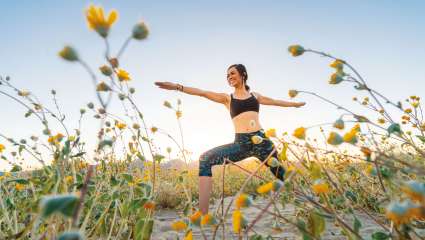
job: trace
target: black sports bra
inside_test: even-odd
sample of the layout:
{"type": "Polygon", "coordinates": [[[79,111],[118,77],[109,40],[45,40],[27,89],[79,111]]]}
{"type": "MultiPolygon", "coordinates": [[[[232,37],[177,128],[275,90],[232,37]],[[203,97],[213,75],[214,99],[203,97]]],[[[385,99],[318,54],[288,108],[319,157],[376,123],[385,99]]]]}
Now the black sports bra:
{"type": "Polygon", "coordinates": [[[251,93],[251,97],[250,97],[246,99],[235,99],[231,93],[230,112],[230,114],[232,118],[232,119],[236,116],[244,112],[248,111],[252,111],[259,112],[259,103],[255,96],[251,93]]]}

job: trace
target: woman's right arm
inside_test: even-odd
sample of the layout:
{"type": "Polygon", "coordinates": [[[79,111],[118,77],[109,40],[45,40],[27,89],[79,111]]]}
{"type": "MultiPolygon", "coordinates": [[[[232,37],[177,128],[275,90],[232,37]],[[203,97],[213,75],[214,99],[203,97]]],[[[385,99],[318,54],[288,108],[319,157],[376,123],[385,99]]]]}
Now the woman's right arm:
{"type": "Polygon", "coordinates": [[[182,86],[183,87],[179,90],[187,94],[199,96],[203,97],[215,102],[220,103],[227,105],[228,100],[228,95],[224,93],[218,93],[197,88],[184,86],[169,82],[155,82],[155,86],[156,85],[163,89],[172,90],[178,90],[178,86],[182,86]]]}

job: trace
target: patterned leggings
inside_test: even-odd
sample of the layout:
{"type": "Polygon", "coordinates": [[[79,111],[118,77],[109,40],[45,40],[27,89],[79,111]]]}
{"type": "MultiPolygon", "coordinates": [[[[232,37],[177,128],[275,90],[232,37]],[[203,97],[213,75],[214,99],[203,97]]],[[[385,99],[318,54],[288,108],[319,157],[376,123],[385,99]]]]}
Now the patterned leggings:
{"type": "MultiPolygon", "coordinates": [[[[205,152],[200,156],[199,169],[199,176],[212,176],[212,171],[211,169],[213,165],[223,164],[224,158],[227,158],[233,162],[237,162],[249,157],[256,157],[263,162],[269,155],[273,150],[273,142],[266,137],[263,129],[256,132],[246,133],[236,133],[234,142],[216,147],[210,150],[205,152]],[[251,141],[251,137],[255,135],[261,136],[264,140],[259,144],[255,144],[251,141]]],[[[283,181],[285,170],[282,166],[272,167],[266,164],[274,175],[279,179],[283,181]]],[[[270,157],[275,157],[277,160],[277,151],[270,157]]]]}

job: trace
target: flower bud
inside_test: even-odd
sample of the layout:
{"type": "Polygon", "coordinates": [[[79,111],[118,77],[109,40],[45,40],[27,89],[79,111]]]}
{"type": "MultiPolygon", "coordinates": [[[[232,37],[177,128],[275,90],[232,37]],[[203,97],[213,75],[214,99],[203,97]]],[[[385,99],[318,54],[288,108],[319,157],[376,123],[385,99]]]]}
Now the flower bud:
{"type": "Polygon", "coordinates": [[[79,60],[78,56],[76,52],[73,48],[69,46],[65,46],[59,53],[59,56],[68,61],[77,61],[79,60]]]}
{"type": "Polygon", "coordinates": [[[132,34],[133,38],[138,40],[142,40],[148,37],[149,31],[145,23],[143,22],[141,22],[137,24],[133,27],[133,31],[132,34]]]}
{"type": "Polygon", "coordinates": [[[112,74],[112,69],[109,67],[105,65],[104,65],[100,67],[99,68],[99,69],[102,73],[103,74],[106,76],[111,76],[112,74]]]}

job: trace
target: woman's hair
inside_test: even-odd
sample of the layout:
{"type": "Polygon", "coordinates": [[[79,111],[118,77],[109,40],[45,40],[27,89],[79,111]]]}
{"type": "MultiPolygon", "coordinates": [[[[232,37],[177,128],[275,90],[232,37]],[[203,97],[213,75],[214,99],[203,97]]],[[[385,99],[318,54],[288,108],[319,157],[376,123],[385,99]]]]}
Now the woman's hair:
{"type": "Polygon", "coordinates": [[[250,89],[250,88],[246,83],[247,79],[248,81],[248,76],[247,71],[244,65],[242,64],[234,64],[228,67],[228,69],[229,69],[233,67],[235,67],[238,72],[241,76],[245,86],[245,88],[248,92],[250,89]]]}

